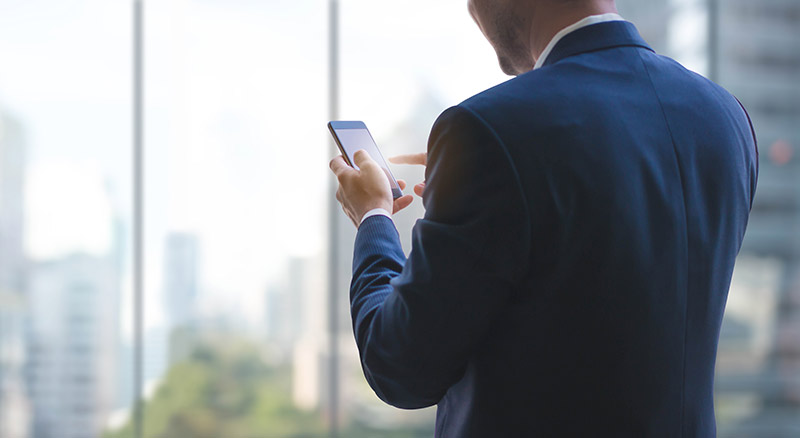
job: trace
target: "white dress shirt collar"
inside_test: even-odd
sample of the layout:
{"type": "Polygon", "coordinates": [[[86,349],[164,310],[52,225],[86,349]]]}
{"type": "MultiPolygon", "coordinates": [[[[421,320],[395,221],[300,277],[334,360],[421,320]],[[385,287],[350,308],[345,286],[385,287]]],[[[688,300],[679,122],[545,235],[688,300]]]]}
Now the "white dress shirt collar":
{"type": "Polygon", "coordinates": [[[595,24],[614,21],[627,21],[617,13],[609,13],[607,14],[589,16],[563,29],[557,33],[545,48],[537,60],[533,69],[535,70],[542,67],[555,46],[560,40],[568,34],[582,28],[595,24]]]}

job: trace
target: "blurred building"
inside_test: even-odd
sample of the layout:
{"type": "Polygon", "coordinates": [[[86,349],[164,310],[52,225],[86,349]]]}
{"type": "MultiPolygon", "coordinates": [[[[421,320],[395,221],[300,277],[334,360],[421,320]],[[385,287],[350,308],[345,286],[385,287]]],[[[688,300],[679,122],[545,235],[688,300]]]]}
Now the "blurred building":
{"type": "Polygon", "coordinates": [[[736,269],[721,334],[716,380],[718,425],[722,437],[793,436],[800,434],[800,128],[800,2],[792,0],[765,0],[757,2],[746,0],[617,0],[620,12],[636,24],[654,48],[718,82],[741,100],[747,109],[755,126],[760,152],[759,183],[747,233],[736,269]]]}
{"type": "MultiPolygon", "coordinates": [[[[438,117],[448,106],[456,104],[457,102],[444,103],[440,100],[435,91],[423,85],[419,90],[405,118],[400,121],[390,132],[376,135],[376,141],[387,158],[396,155],[426,152],[431,128],[438,117]]],[[[415,199],[409,207],[393,216],[406,256],[411,250],[411,236],[413,227],[418,219],[423,217],[425,212],[422,201],[413,191],[413,186],[425,180],[425,167],[416,165],[390,165],[396,179],[405,179],[408,185],[404,193],[413,194],[415,199]]],[[[352,259],[352,247],[350,258],[352,259]]]]}
{"type": "Polygon", "coordinates": [[[320,255],[310,257],[293,257],[289,259],[288,282],[281,299],[273,302],[281,307],[272,307],[269,313],[274,334],[284,350],[291,355],[292,372],[292,396],[295,406],[307,410],[318,409],[328,392],[325,384],[328,371],[328,328],[327,301],[324,260],[320,255]]]}
{"type": "MultiPolygon", "coordinates": [[[[167,326],[160,326],[149,328],[144,331],[143,362],[143,392],[147,398],[152,392],[164,379],[171,363],[184,358],[189,354],[187,347],[181,346],[181,348],[171,344],[177,343],[181,336],[176,333],[172,336],[167,326]],[[170,350],[171,346],[175,350],[170,350]]],[[[131,354],[131,361],[133,357],[131,354]]]]}
{"type": "Polygon", "coordinates": [[[23,245],[25,146],[24,132],[21,124],[6,114],[0,112],[0,437],[10,436],[24,438],[28,437],[29,404],[23,376],[23,369],[25,364],[24,331],[26,312],[25,281],[25,270],[26,264],[23,245]]]}
{"type": "MultiPolygon", "coordinates": [[[[800,128],[800,2],[783,0],[764,0],[757,2],[742,0],[716,0],[710,3],[712,14],[712,45],[709,54],[711,70],[717,75],[718,81],[742,101],[753,120],[760,148],[760,169],[758,190],[742,251],[743,255],[762,260],[771,260],[776,268],[775,286],[770,290],[763,288],[759,297],[753,300],[753,306],[774,296],[764,359],[754,373],[718,370],[717,386],[721,394],[729,393],[733,396],[758,394],[755,406],[728,428],[731,436],[789,436],[800,433],[800,128]]],[[[752,356],[747,350],[740,352],[742,361],[752,356]]]]}
{"type": "Polygon", "coordinates": [[[303,272],[302,262],[297,259],[289,259],[285,277],[275,280],[267,286],[265,296],[265,327],[266,337],[278,361],[285,361],[290,354],[294,343],[300,336],[300,326],[299,321],[302,317],[301,300],[298,292],[302,290],[303,272]]]}
{"type": "Polygon", "coordinates": [[[162,295],[165,322],[160,326],[148,328],[144,335],[145,342],[143,354],[144,360],[144,392],[146,396],[156,389],[168,371],[170,366],[187,358],[191,352],[198,322],[199,260],[200,256],[199,239],[195,234],[180,232],[173,232],[166,235],[164,246],[163,288],[162,295]]]}
{"type": "MultiPolygon", "coordinates": [[[[301,336],[304,320],[308,318],[307,313],[313,309],[303,308],[309,278],[320,273],[311,271],[312,267],[309,259],[290,256],[285,277],[271,286],[268,290],[266,304],[267,334],[271,341],[279,346],[282,351],[287,354],[295,343],[301,336]]],[[[310,306],[324,309],[325,301],[315,303],[309,303],[310,306]]]]}
{"type": "Polygon", "coordinates": [[[800,128],[800,22],[800,2],[781,0],[763,0],[756,3],[743,0],[723,0],[720,5],[718,54],[714,56],[718,61],[719,82],[739,98],[746,107],[754,123],[761,153],[758,195],[749,229],[745,250],[766,255],[777,255],[788,261],[796,261],[800,255],[800,128]]]}
{"type": "Polygon", "coordinates": [[[313,410],[319,408],[327,391],[325,385],[327,381],[328,347],[328,299],[327,295],[324,258],[320,254],[310,257],[289,257],[285,277],[280,278],[268,287],[265,298],[266,332],[268,343],[271,347],[272,360],[292,364],[292,398],[296,407],[306,410],[313,410]]]}
{"type": "Polygon", "coordinates": [[[109,415],[116,405],[118,359],[120,278],[113,257],[76,254],[59,259],[38,263],[31,267],[29,295],[29,322],[27,342],[28,361],[26,374],[33,412],[32,438],[88,438],[99,437],[109,415]]]}
{"type": "Polygon", "coordinates": [[[30,405],[23,374],[25,355],[24,332],[25,305],[24,298],[19,294],[0,291],[0,437],[27,438],[30,424],[30,405]]]}
{"type": "Polygon", "coordinates": [[[25,262],[23,242],[24,201],[25,142],[23,129],[20,123],[0,111],[0,288],[10,292],[20,293],[24,290],[25,262]]]}
{"type": "Polygon", "coordinates": [[[704,75],[709,75],[709,26],[711,22],[707,13],[709,0],[617,0],[617,4],[620,14],[625,18],[635,23],[641,35],[657,53],[673,58],[689,69],[704,75]]]}
{"type": "Polygon", "coordinates": [[[673,8],[673,3],[668,0],[617,0],[617,5],[620,15],[634,22],[643,38],[659,53],[670,56],[669,39],[669,26],[673,8]]]}
{"type": "Polygon", "coordinates": [[[164,251],[164,268],[163,272],[165,308],[168,324],[172,329],[192,324],[196,316],[198,285],[199,244],[197,236],[187,233],[176,233],[167,234],[164,251]]]}

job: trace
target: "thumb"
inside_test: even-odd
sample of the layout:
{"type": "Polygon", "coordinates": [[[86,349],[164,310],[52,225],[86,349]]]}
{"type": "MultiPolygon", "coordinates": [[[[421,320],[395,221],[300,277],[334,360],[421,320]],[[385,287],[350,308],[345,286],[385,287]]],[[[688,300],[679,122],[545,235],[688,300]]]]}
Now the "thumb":
{"type": "Polygon", "coordinates": [[[363,168],[369,166],[373,164],[377,164],[370,156],[365,150],[361,149],[356,151],[353,156],[355,163],[359,168],[363,168]]]}

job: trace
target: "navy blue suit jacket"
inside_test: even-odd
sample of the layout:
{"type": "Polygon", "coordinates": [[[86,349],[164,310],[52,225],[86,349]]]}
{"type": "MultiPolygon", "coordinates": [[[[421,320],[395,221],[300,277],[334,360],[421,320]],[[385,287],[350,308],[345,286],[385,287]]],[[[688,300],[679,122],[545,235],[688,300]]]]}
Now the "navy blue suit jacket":
{"type": "Polygon", "coordinates": [[[571,33],[558,43],[544,66],[477,95],[443,113],[433,127],[428,146],[424,217],[414,224],[411,255],[406,260],[394,223],[385,216],[370,217],[360,226],[356,237],[351,292],[353,326],[365,376],[379,398],[402,409],[437,405],[436,435],[447,437],[714,437],[713,381],[718,336],[735,260],[746,228],[757,180],[757,149],[748,116],[736,99],[722,88],[665,57],[655,54],[628,21],[596,24],[571,33]]]}

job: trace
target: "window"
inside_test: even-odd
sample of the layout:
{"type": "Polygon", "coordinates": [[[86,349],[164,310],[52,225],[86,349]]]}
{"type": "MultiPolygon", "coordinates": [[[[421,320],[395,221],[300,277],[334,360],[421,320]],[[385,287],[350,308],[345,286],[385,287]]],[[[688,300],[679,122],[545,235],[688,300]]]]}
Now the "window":
{"type": "MultiPolygon", "coordinates": [[[[144,281],[142,314],[136,314],[132,264],[134,226],[132,141],[134,4],[141,0],[0,0],[0,437],[41,438],[60,435],[92,438],[313,437],[432,437],[434,410],[404,411],[384,406],[365,383],[354,345],[347,300],[354,229],[337,208],[331,211],[332,181],[326,163],[335,154],[325,125],[329,118],[329,0],[144,0],[144,281]],[[138,393],[143,397],[144,415],[137,417],[132,407],[138,393]],[[137,358],[141,360],[141,385],[136,387],[137,358]],[[138,317],[144,325],[140,334],[133,329],[138,317]]],[[[718,26],[707,26],[705,1],[619,1],[622,15],[636,22],[653,47],[692,65],[712,65],[714,45],[708,29],[716,29],[730,45],[719,51],[718,77],[751,111],[762,145],[762,183],[733,282],[721,336],[717,372],[717,418],[720,437],[762,436],[789,437],[800,425],[798,297],[800,290],[800,200],[797,196],[800,144],[797,130],[800,65],[791,54],[760,47],[762,40],[794,48],[800,32],[797,4],[783,0],[766,0],[755,9],[742,2],[721,2],[718,26]],[[735,35],[741,21],[753,32],[769,31],[769,39],[735,35]],[[780,138],[780,166],[765,151],[780,138]]],[[[466,12],[466,2],[338,0],[338,119],[365,120],[386,156],[425,150],[431,125],[442,110],[509,78],[501,73],[494,53],[466,12]]],[[[412,225],[423,213],[419,199],[396,219],[407,253],[412,225]]],[[[413,182],[423,180],[422,168],[395,167],[397,177],[413,182]]]]}

